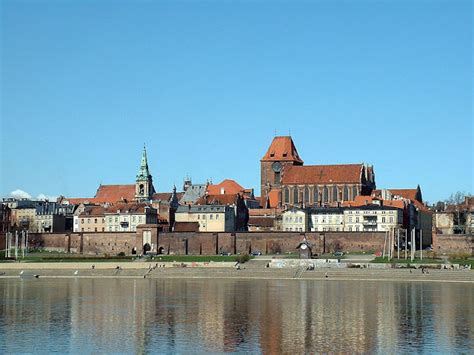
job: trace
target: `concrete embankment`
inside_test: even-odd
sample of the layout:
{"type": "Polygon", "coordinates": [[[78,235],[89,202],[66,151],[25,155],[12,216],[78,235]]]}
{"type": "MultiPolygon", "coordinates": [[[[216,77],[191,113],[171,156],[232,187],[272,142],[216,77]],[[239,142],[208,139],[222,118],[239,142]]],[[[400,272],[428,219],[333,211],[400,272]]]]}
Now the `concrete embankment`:
{"type": "MultiPolygon", "coordinates": [[[[36,274],[40,278],[140,278],[163,279],[228,279],[255,280],[278,279],[343,281],[377,281],[382,282],[386,281],[409,282],[447,282],[474,283],[474,271],[468,270],[431,270],[427,273],[420,270],[398,269],[324,269],[306,270],[302,268],[246,268],[244,264],[240,270],[233,268],[233,263],[216,263],[212,266],[188,266],[184,267],[180,264],[169,263],[153,264],[150,270],[150,263],[128,263],[122,266],[115,263],[108,265],[97,264],[93,270],[90,265],[75,268],[70,265],[66,268],[62,267],[66,264],[54,264],[54,268],[42,263],[32,264],[16,264],[18,267],[4,268],[4,265],[0,265],[0,278],[16,278],[20,277],[31,278],[36,274]],[[29,268],[20,268],[25,265],[29,268]]],[[[81,262],[76,266],[84,266],[81,262]]]]}

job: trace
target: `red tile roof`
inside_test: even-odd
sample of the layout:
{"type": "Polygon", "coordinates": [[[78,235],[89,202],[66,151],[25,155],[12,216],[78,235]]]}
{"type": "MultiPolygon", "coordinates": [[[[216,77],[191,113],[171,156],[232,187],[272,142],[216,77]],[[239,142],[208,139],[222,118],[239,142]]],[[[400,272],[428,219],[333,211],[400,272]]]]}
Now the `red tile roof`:
{"type": "Polygon", "coordinates": [[[168,201],[171,199],[172,195],[172,193],[170,192],[163,192],[159,193],[154,193],[152,196],[152,200],[155,200],[168,201]]]}
{"type": "Polygon", "coordinates": [[[405,201],[401,200],[383,200],[377,197],[360,195],[355,197],[354,201],[346,201],[341,204],[344,207],[356,207],[363,206],[367,204],[377,204],[377,202],[380,202],[383,206],[387,206],[392,207],[403,209],[405,208],[405,201]]]}
{"type": "Polygon", "coordinates": [[[279,189],[273,189],[268,193],[269,203],[269,207],[271,208],[275,208],[279,206],[280,202],[280,194],[281,190],[279,189]]]}
{"type": "Polygon", "coordinates": [[[94,201],[98,203],[110,203],[112,204],[124,200],[130,201],[134,200],[135,196],[135,187],[134,183],[129,185],[100,185],[95,196],[94,201]]]}
{"type": "Polygon", "coordinates": [[[236,194],[245,191],[245,189],[235,181],[230,179],[226,179],[221,182],[222,183],[207,186],[207,193],[210,195],[217,195],[222,194],[222,190],[224,194],[236,194]]]}
{"type": "Polygon", "coordinates": [[[416,197],[417,193],[417,189],[389,189],[390,192],[394,195],[400,196],[414,201],[418,199],[416,197]]]}
{"type": "Polygon", "coordinates": [[[105,210],[105,208],[101,206],[87,206],[83,212],[79,215],[80,217],[89,216],[104,216],[105,210]]]}
{"type": "Polygon", "coordinates": [[[71,205],[78,205],[84,203],[95,203],[94,198],[64,198],[64,201],[66,201],[71,205]]]}
{"type": "Polygon", "coordinates": [[[341,183],[361,183],[361,176],[363,168],[363,164],[345,164],[343,165],[322,165],[300,166],[290,166],[285,169],[282,176],[282,184],[318,184],[341,183]]]}
{"type": "Polygon", "coordinates": [[[299,156],[293,141],[290,136],[276,136],[273,140],[269,148],[264,156],[260,161],[293,161],[298,163],[303,164],[302,160],[299,156]]]}

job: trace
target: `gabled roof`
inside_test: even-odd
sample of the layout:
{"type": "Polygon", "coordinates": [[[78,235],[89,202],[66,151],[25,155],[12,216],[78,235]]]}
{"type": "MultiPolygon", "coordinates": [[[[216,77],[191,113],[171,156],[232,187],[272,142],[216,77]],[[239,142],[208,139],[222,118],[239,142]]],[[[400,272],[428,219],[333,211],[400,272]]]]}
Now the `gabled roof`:
{"type": "Polygon", "coordinates": [[[207,186],[207,192],[209,195],[230,194],[236,194],[244,191],[245,189],[239,184],[235,181],[230,179],[226,179],[221,182],[222,183],[210,185],[207,186]]]}
{"type": "Polygon", "coordinates": [[[121,201],[125,200],[130,201],[134,200],[135,196],[135,184],[129,184],[127,185],[100,185],[93,200],[97,203],[110,203],[112,204],[121,201]]]}
{"type": "Polygon", "coordinates": [[[260,161],[291,161],[303,164],[302,160],[299,156],[291,136],[276,136],[273,140],[269,148],[264,156],[260,161]]]}
{"type": "Polygon", "coordinates": [[[346,164],[342,165],[322,165],[300,166],[289,166],[284,170],[282,178],[282,184],[319,184],[342,183],[361,183],[361,179],[363,164],[346,164]]]}

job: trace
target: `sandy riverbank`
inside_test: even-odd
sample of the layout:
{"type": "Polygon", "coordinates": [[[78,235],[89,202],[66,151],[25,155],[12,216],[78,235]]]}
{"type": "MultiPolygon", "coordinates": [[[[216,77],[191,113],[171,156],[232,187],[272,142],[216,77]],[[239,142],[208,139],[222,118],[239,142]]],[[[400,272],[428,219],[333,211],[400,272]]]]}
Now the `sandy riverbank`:
{"type": "Polygon", "coordinates": [[[294,268],[243,268],[239,270],[233,269],[233,263],[215,263],[211,266],[199,267],[177,267],[168,262],[165,267],[159,267],[149,270],[150,263],[124,263],[120,265],[116,263],[98,263],[93,270],[90,265],[84,265],[84,263],[66,263],[69,265],[54,263],[26,263],[24,264],[10,264],[7,268],[5,264],[0,264],[0,278],[34,278],[37,274],[39,279],[56,278],[130,278],[171,279],[224,279],[255,280],[278,279],[291,280],[366,281],[428,282],[463,283],[474,283],[474,270],[430,270],[429,273],[424,273],[420,270],[398,269],[321,269],[299,272],[294,268]],[[119,265],[120,269],[115,268],[119,265]]]}

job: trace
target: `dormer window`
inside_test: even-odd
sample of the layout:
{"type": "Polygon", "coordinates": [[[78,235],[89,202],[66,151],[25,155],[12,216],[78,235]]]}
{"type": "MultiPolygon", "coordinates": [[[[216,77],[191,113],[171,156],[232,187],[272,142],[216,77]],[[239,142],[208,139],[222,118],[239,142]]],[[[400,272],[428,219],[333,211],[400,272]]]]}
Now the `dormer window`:
{"type": "Polygon", "coordinates": [[[275,152],[271,152],[270,155],[270,157],[274,157],[275,156],[275,152]]]}
{"type": "Polygon", "coordinates": [[[283,157],[287,157],[287,152],[285,152],[284,154],[283,152],[283,157]]]}

